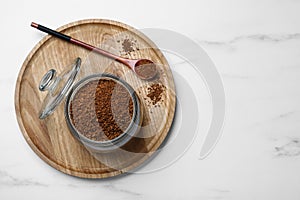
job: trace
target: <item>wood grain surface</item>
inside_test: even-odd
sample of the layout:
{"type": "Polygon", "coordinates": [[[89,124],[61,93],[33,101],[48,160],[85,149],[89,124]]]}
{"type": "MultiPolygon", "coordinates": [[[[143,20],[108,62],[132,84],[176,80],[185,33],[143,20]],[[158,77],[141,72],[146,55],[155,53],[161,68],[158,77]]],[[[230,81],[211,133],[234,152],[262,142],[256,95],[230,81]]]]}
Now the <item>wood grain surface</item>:
{"type": "MultiPolygon", "coordinates": [[[[62,27],[57,30],[70,36],[128,58],[146,58],[158,63],[159,75],[154,81],[142,81],[126,66],[104,57],[48,35],[39,42],[30,53],[24,62],[18,76],[15,93],[15,108],[19,125],[24,137],[35,153],[47,163],[56,169],[70,175],[86,178],[103,178],[115,176],[133,170],[145,162],[159,147],[167,136],[173,120],[176,105],[175,88],[172,73],[164,56],[151,40],[137,30],[120,22],[98,19],[73,22],[62,27]],[[91,74],[104,72],[115,74],[129,83],[134,89],[138,95],[143,107],[143,123],[138,136],[125,145],[121,152],[92,155],[70,132],[64,119],[64,102],[60,104],[53,114],[44,120],[38,118],[41,107],[46,94],[39,91],[38,86],[42,77],[49,69],[54,68],[60,73],[67,70],[66,66],[70,65],[76,57],[82,58],[82,66],[77,80],[91,74]],[[158,84],[165,87],[160,99],[156,104],[149,96],[150,89],[153,84],[158,84]]],[[[37,34],[34,30],[32,34],[37,34]]]]}

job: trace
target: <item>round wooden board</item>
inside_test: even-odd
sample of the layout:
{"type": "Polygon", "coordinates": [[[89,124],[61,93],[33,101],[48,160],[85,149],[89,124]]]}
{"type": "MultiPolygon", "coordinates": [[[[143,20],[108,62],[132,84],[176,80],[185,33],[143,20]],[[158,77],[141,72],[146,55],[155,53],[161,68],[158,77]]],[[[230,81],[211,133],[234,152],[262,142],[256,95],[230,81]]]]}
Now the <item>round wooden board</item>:
{"type": "Polygon", "coordinates": [[[115,21],[99,19],[76,21],[57,29],[70,36],[128,58],[148,58],[158,64],[159,72],[158,78],[152,81],[143,81],[137,78],[131,70],[119,63],[48,35],[39,42],[30,53],[24,62],[17,79],[15,95],[15,107],[19,126],[27,142],[37,155],[54,168],[67,174],[84,178],[103,178],[110,177],[134,170],[150,157],[161,145],[167,135],[172,123],[176,106],[175,87],[172,74],[166,59],[153,42],[137,30],[127,25],[115,21]],[[103,155],[92,156],[88,151],[70,132],[64,119],[64,102],[57,108],[53,114],[44,120],[39,120],[38,115],[46,94],[38,91],[38,85],[42,77],[49,69],[54,68],[60,73],[77,57],[81,57],[83,61],[78,79],[90,74],[103,72],[115,74],[129,83],[136,91],[141,101],[144,110],[142,127],[137,137],[132,140],[125,148],[129,155],[103,155]],[[163,86],[164,90],[161,96],[161,100],[156,103],[149,98],[149,88],[155,83],[163,86]],[[116,160],[119,165],[109,165],[116,160]]]}

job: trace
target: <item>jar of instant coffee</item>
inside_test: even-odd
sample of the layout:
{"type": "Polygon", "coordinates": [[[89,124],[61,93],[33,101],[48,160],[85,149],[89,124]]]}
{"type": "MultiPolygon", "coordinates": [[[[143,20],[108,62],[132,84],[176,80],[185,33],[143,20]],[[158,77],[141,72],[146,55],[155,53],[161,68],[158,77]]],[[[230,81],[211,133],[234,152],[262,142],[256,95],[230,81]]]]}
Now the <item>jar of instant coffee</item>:
{"type": "Polygon", "coordinates": [[[81,61],[78,57],[68,70],[60,75],[53,69],[49,70],[43,77],[39,86],[39,91],[48,91],[44,104],[40,112],[39,119],[44,119],[50,115],[60,103],[65,102],[65,118],[68,126],[71,132],[89,151],[99,153],[104,153],[113,151],[121,147],[130,141],[130,139],[136,135],[142,122],[142,108],[138,97],[132,87],[126,82],[120,78],[112,74],[102,73],[89,75],[79,80],[77,77],[80,71],[81,61]]]}

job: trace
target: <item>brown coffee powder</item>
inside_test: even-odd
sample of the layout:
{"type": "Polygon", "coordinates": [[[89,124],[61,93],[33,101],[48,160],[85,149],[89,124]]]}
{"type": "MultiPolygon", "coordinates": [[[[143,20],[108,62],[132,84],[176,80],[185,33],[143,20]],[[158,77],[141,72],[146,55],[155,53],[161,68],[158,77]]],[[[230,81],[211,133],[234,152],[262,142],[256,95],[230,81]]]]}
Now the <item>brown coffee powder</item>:
{"type": "Polygon", "coordinates": [[[143,59],[138,62],[135,67],[135,72],[141,77],[145,79],[150,79],[154,78],[157,74],[157,71],[156,66],[153,62],[149,60],[143,59]]]}
{"type": "Polygon", "coordinates": [[[147,88],[148,94],[147,92],[147,97],[150,98],[151,102],[152,105],[156,105],[160,100],[161,102],[163,92],[165,91],[165,86],[159,83],[155,83],[153,84],[149,87],[147,88]]]}
{"type": "Polygon", "coordinates": [[[122,43],[122,47],[124,52],[129,53],[133,51],[134,51],[133,45],[132,41],[128,39],[124,39],[124,41],[122,43]]]}
{"type": "Polygon", "coordinates": [[[70,104],[70,115],[72,123],[79,132],[84,136],[92,140],[99,141],[111,140],[122,134],[128,127],[131,121],[133,113],[133,104],[131,96],[125,87],[113,80],[101,79],[97,80],[92,80],[80,88],[76,93],[70,104]]]}

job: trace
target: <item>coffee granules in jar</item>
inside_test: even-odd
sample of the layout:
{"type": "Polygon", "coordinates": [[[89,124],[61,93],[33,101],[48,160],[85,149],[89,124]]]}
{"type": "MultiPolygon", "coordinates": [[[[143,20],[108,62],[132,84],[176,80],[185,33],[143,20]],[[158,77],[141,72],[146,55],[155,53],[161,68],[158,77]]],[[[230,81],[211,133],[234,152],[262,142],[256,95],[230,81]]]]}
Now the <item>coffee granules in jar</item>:
{"type": "Polygon", "coordinates": [[[100,79],[98,80],[92,80],[80,88],[78,90],[70,103],[70,117],[72,123],[79,133],[88,138],[95,141],[102,141],[111,140],[119,136],[126,131],[132,120],[133,112],[133,103],[131,95],[124,86],[111,79],[100,79]]]}

